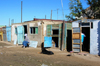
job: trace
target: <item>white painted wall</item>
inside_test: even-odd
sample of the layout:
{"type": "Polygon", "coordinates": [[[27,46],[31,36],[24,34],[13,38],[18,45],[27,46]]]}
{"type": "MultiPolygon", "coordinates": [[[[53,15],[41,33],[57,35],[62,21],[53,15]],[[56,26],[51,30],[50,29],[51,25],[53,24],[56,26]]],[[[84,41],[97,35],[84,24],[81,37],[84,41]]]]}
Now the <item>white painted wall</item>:
{"type": "Polygon", "coordinates": [[[11,37],[12,43],[16,38],[17,40],[17,35],[15,33],[15,27],[20,26],[22,26],[22,24],[13,24],[11,27],[11,37]]]}

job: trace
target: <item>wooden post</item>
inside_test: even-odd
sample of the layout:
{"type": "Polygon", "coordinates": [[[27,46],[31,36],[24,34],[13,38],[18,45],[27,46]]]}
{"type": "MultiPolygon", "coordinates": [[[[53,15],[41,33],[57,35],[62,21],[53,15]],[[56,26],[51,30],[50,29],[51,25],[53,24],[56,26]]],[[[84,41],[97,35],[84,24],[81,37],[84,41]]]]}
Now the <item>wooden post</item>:
{"type": "Polygon", "coordinates": [[[10,17],[9,19],[9,27],[10,25],[10,17]]]}
{"type": "Polygon", "coordinates": [[[52,19],[52,9],[51,11],[51,21],[52,19]]]}
{"type": "Polygon", "coordinates": [[[43,21],[41,22],[42,24],[42,42],[44,42],[44,28],[43,21]]]}
{"type": "Polygon", "coordinates": [[[45,18],[46,20],[46,16],[45,14],[45,18]]]}
{"type": "Polygon", "coordinates": [[[63,27],[62,36],[62,40],[61,49],[63,52],[64,40],[64,34],[65,22],[63,20],[63,27]]]}
{"type": "Polygon", "coordinates": [[[57,21],[58,19],[58,8],[57,10],[57,21]]]}

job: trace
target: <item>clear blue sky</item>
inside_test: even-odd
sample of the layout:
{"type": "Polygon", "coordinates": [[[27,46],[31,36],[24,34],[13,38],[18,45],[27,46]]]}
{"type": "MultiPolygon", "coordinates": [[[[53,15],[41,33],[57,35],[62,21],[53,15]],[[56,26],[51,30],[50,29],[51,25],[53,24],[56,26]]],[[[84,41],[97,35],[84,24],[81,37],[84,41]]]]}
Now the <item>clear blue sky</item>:
{"type": "MultiPolygon", "coordinates": [[[[58,19],[61,20],[63,19],[62,12],[61,0],[0,0],[0,25],[9,25],[9,17],[10,19],[10,23],[12,19],[14,19],[14,23],[20,23],[21,21],[21,1],[23,1],[23,14],[22,12],[23,17],[22,21],[24,22],[25,21],[33,20],[34,16],[36,18],[42,18],[40,19],[45,18],[45,16],[46,14],[46,18],[49,19],[50,19],[51,11],[52,10],[53,10],[52,12],[53,16],[52,14],[52,19],[55,19],[56,21],[57,17],[57,9],[59,9],[58,12],[58,19]]],[[[62,0],[63,2],[64,16],[69,14],[70,13],[69,6],[69,0],[62,0]]],[[[84,6],[84,8],[87,8],[88,7],[85,1],[86,0],[81,0],[81,1],[84,6]]],[[[66,19],[65,16],[64,19],[66,19]]]]}

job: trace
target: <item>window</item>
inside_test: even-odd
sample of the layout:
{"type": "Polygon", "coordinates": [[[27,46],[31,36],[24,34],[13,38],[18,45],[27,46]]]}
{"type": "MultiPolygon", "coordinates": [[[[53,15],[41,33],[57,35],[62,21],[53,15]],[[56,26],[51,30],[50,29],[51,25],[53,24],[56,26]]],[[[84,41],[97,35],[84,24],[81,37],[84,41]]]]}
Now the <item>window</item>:
{"type": "Polygon", "coordinates": [[[33,34],[38,34],[38,27],[30,27],[30,33],[33,34]]]}
{"type": "Polygon", "coordinates": [[[79,23],[79,27],[82,26],[90,26],[90,23],[79,23]]]}
{"type": "Polygon", "coordinates": [[[53,29],[52,32],[53,35],[58,35],[59,34],[59,30],[57,29],[53,29]]]}
{"type": "Polygon", "coordinates": [[[93,22],[91,22],[91,27],[93,30],[93,22]]]}
{"type": "Polygon", "coordinates": [[[15,28],[15,34],[17,34],[17,28],[15,28]]]}

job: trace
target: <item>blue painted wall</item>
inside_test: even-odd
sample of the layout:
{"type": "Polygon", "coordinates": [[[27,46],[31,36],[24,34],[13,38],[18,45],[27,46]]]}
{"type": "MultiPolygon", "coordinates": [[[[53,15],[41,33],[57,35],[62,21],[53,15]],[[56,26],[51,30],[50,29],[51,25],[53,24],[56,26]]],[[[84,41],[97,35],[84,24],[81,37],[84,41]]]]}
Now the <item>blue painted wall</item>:
{"type": "Polygon", "coordinates": [[[6,27],[6,31],[7,37],[7,41],[11,41],[11,27],[6,27]]]}

